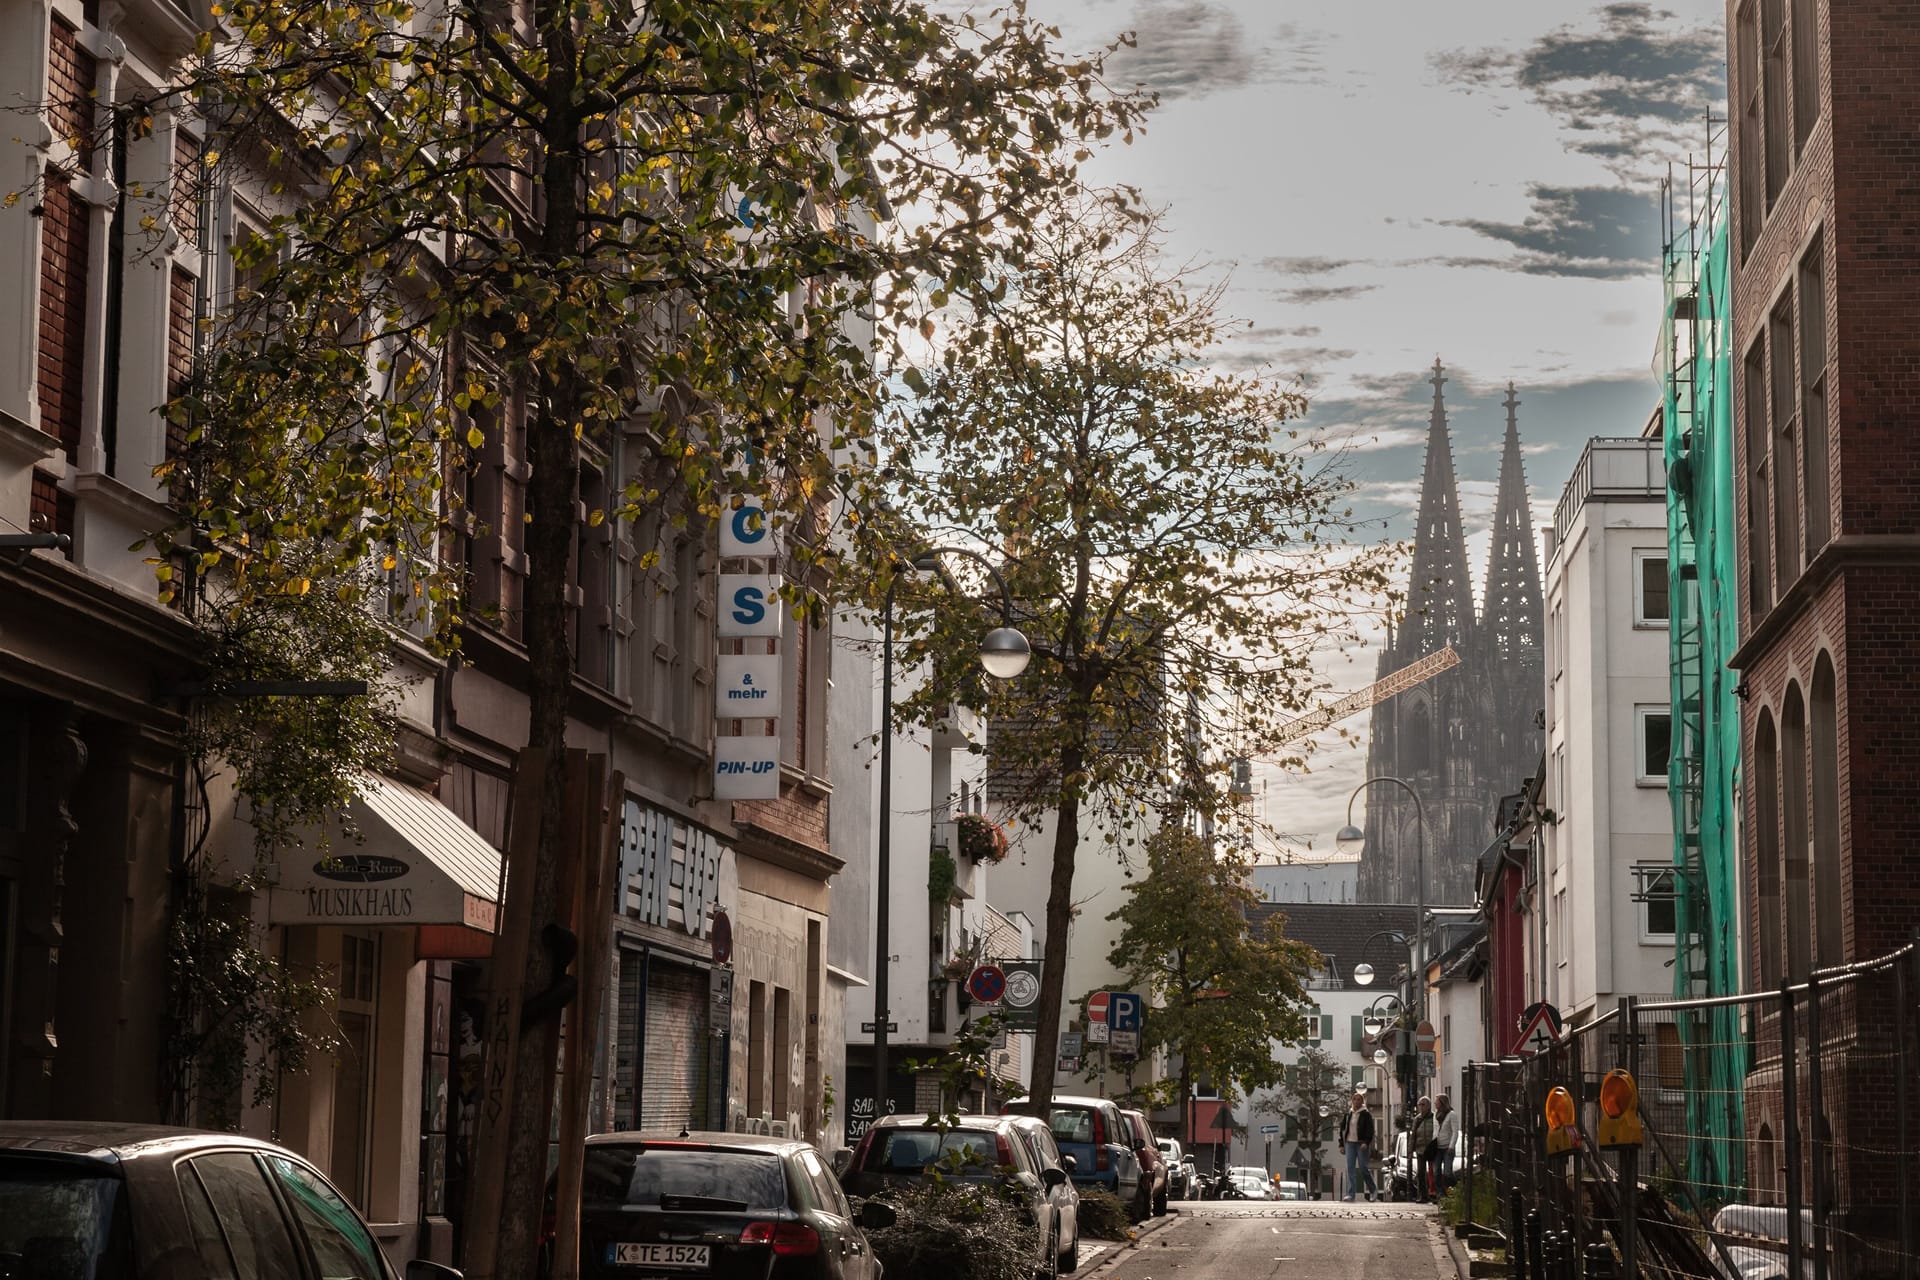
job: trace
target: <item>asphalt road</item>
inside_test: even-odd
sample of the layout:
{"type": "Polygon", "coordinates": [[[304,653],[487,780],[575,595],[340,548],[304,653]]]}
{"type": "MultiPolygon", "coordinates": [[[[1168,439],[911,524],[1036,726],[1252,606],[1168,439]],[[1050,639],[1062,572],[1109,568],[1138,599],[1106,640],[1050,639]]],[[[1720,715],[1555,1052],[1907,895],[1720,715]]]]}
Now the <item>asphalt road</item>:
{"type": "Polygon", "coordinates": [[[1083,1268],[1098,1268],[1098,1280],[1194,1280],[1215,1276],[1233,1280],[1453,1280],[1455,1273],[1440,1237],[1438,1220],[1429,1206],[1327,1202],[1181,1203],[1174,1222],[1146,1235],[1136,1247],[1114,1246],[1083,1262],[1083,1268]]]}

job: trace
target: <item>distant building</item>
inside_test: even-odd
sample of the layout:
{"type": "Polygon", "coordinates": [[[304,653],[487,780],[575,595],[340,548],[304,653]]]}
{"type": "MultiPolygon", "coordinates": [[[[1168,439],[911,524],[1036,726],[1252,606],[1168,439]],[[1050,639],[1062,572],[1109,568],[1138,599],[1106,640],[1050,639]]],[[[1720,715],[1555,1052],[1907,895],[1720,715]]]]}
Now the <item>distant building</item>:
{"type": "MultiPolygon", "coordinates": [[[[1459,665],[1373,708],[1367,774],[1402,778],[1419,794],[1427,823],[1425,900],[1430,904],[1471,902],[1475,859],[1492,838],[1499,799],[1529,775],[1539,755],[1541,592],[1539,570],[1511,384],[1487,586],[1475,608],[1444,398],[1442,365],[1436,359],[1432,380],[1434,393],[1405,615],[1378,659],[1381,679],[1449,645],[1460,655],[1459,665]]],[[[1357,896],[1371,902],[1414,902],[1416,895],[1416,807],[1401,789],[1383,784],[1366,791],[1366,844],[1359,867],[1357,896]]]]}
{"type": "Polygon", "coordinates": [[[1263,903],[1351,903],[1357,900],[1359,861],[1352,859],[1316,861],[1302,861],[1256,865],[1251,868],[1251,885],[1263,903]]]}

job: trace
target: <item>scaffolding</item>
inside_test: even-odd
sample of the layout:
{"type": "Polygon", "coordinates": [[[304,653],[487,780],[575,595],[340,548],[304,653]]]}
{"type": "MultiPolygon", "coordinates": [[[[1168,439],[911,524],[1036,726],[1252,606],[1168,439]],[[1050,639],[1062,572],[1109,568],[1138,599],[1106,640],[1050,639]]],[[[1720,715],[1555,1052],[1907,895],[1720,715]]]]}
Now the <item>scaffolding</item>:
{"type": "MultiPolygon", "coordinates": [[[[1728,659],[1738,644],[1734,510],[1729,223],[1725,196],[1727,121],[1708,117],[1705,152],[1670,170],[1662,191],[1665,301],[1658,365],[1664,388],[1664,443],[1668,473],[1670,652],[1673,747],[1669,762],[1669,791],[1673,808],[1676,945],[1674,993],[1679,1001],[1739,993],[1742,931],[1738,920],[1740,721],[1728,659]]],[[[1729,1006],[1692,1009],[1677,1029],[1686,1061],[1691,1175],[1739,1186],[1744,1159],[1742,1090],[1749,1058],[1737,1012],[1729,1006]]]]}

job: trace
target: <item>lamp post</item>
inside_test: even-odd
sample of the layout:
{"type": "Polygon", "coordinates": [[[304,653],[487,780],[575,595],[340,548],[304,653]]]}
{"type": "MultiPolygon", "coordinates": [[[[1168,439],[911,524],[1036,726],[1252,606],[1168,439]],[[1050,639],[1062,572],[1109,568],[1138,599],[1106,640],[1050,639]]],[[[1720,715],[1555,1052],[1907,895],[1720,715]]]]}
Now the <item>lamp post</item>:
{"type": "MultiPolygon", "coordinates": [[[[1350,796],[1347,814],[1349,823],[1335,837],[1336,848],[1345,853],[1358,853],[1364,846],[1366,836],[1362,830],[1352,824],[1353,801],[1368,787],[1382,783],[1396,785],[1412,799],[1416,810],[1416,883],[1417,915],[1414,933],[1414,948],[1416,960],[1414,1006],[1416,1025],[1424,1016],[1426,886],[1424,877],[1425,831],[1424,809],[1418,794],[1410,784],[1395,776],[1381,775],[1364,780],[1350,796]]],[[[1356,980],[1361,980],[1356,967],[1356,980]]]]}
{"type": "MultiPolygon", "coordinates": [[[[888,1026],[891,864],[891,765],[893,722],[893,604],[899,573],[896,567],[884,594],[882,673],[883,680],[879,756],[879,825],[875,880],[876,895],[873,1060],[876,1118],[887,1113],[888,1026]]],[[[980,645],[980,661],[987,674],[998,679],[1013,679],[1027,667],[1032,651],[1026,636],[1012,626],[1011,597],[1003,576],[987,557],[967,549],[942,547],[923,550],[911,562],[912,569],[928,571],[938,568],[941,555],[960,555],[980,563],[998,588],[1001,598],[1002,625],[987,632],[980,645]]]]}

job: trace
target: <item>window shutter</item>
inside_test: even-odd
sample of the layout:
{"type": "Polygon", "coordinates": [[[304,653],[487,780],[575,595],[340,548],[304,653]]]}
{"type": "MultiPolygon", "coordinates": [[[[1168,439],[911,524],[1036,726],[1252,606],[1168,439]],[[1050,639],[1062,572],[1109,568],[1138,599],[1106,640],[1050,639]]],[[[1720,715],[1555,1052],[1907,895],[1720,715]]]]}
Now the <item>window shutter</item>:
{"type": "Polygon", "coordinates": [[[1364,1086],[1365,1068],[1361,1066],[1354,1066],[1350,1068],[1351,1078],[1351,1085],[1356,1091],[1364,1086]]]}
{"type": "Polygon", "coordinates": [[[1321,1016],[1321,1025],[1319,1039],[1323,1042],[1331,1042],[1333,1038],[1333,1017],[1329,1014],[1321,1016]]]}
{"type": "Polygon", "coordinates": [[[1297,1123],[1294,1116],[1289,1115],[1285,1117],[1285,1125],[1283,1137],[1283,1141],[1292,1142],[1297,1140],[1297,1123]]]}
{"type": "Polygon", "coordinates": [[[1362,1048],[1363,1035],[1362,1026],[1362,1015],[1354,1014],[1351,1018],[1351,1051],[1360,1052],[1362,1048]]]}

